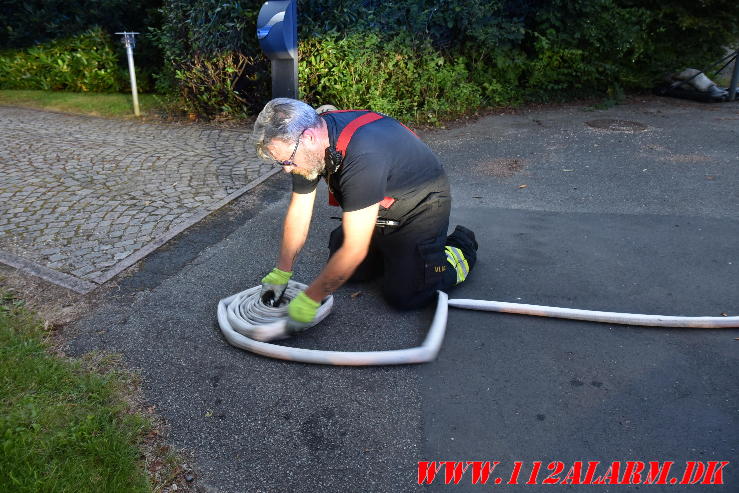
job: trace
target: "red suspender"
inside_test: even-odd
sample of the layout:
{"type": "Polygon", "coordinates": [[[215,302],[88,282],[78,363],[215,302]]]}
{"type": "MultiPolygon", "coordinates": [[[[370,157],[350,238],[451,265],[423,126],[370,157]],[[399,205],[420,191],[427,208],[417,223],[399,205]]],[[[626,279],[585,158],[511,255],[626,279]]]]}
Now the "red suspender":
{"type": "MultiPolygon", "coordinates": [[[[383,118],[383,115],[373,112],[368,112],[351,121],[341,132],[337,140],[336,148],[344,158],[348,146],[354,133],[361,127],[367,124],[383,118]]],[[[380,206],[386,209],[390,207],[396,200],[390,197],[386,197],[380,202],[380,206]]],[[[329,193],[329,205],[336,206],[340,205],[330,190],[329,193]]],[[[326,112],[329,113],[334,113],[339,111],[326,112]]],[[[346,111],[355,111],[353,110],[343,110],[346,111]]]]}
{"type": "Polygon", "coordinates": [[[349,124],[344,127],[337,140],[336,149],[344,155],[345,155],[346,149],[353,135],[361,126],[383,118],[383,116],[379,114],[370,112],[360,116],[350,122],[349,124]]]}

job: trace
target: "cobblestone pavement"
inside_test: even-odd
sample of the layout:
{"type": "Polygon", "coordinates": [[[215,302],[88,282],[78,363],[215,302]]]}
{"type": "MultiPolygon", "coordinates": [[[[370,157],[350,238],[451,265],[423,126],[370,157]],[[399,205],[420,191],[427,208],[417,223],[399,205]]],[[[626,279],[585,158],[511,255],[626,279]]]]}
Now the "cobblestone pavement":
{"type": "Polygon", "coordinates": [[[111,278],[172,237],[272,174],[276,168],[256,158],[248,132],[192,125],[182,126],[119,121],[0,106],[0,261],[31,272],[80,292],[86,292],[111,278]]]}

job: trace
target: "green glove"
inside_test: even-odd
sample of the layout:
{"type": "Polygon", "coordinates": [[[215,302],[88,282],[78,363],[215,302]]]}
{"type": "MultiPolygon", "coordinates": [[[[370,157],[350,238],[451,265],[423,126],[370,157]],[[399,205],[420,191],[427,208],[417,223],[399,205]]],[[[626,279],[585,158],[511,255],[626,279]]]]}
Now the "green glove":
{"type": "Polygon", "coordinates": [[[269,274],[262,279],[261,283],[262,285],[260,295],[261,300],[265,305],[274,306],[278,304],[282,297],[289,281],[292,275],[292,272],[283,271],[275,267],[269,274]]]}
{"type": "Polygon", "coordinates": [[[302,290],[288,305],[288,314],[289,316],[286,327],[288,334],[292,335],[305,330],[313,324],[317,311],[321,304],[308,297],[302,290]]]}

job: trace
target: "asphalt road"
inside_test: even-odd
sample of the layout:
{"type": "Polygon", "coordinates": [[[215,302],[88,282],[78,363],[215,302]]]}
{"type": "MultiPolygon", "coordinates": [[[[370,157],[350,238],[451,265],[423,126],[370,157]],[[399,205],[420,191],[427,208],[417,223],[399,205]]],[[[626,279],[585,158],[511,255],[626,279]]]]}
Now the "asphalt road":
{"type": "MultiPolygon", "coordinates": [[[[675,461],[672,477],[681,477],[686,461],[730,461],[723,471],[724,485],[577,486],[583,491],[738,491],[739,425],[739,330],[640,328],[451,309],[445,342],[436,362],[415,366],[368,368],[322,367],[270,360],[228,346],[214,320],[217,300],[254,285],[274,264],[289,187],[287,177],[274,177],[242,200],[194,227],[145,260],[138,273],[120,281],[120,293],[76,325],[70,350],[75,353],[98,349],[122,352],[130,366],[142,369],[146,396],[171,426],[171,442],[195,453],[199,487],[217,492],[352,491],[393,492],[417,490],[417,461],[501,461],[493,476],[509,481],[515,461],[521,461],[519,484],[527,481],[537,460],[542,462],[538,483],[548,476],[550,462],[562,461],[561,480],[575,461],[675,461]]],[[[423,138],[438,152],[451,178],[454,201],[452,221],[473,228],[480,244],[479,262],[468,281],[450,293],[451,297],[485,299],[611,311],[673,315],[739,315],[739,103],[707,105],[668,99],[648,98],[598,112],[572,106],[489,116],[470,124],[424,133],[423,138]],[[598,129],[586,123],[609,118],[641,124],[618,123],[598,129]]],[[[291,342],[302,347],[354,350],[378,350],[414,346],[423,338],[434,308],[402,314],[387,307],[372,284],[345,286],[337,292],[335,312],[311,332],[291,342]]],[[[325,263],[328,232],[336,225],[324,198],[316,211],[310,239],[301,257],[295,278],[309,281],[325,263]]],[[[478,491],[469,471],[457,485],[445,487],[439,477],[428,490],[478,491]]],[[[503,491],[537,491],[545,486],[501,485],[503,491]]]]}

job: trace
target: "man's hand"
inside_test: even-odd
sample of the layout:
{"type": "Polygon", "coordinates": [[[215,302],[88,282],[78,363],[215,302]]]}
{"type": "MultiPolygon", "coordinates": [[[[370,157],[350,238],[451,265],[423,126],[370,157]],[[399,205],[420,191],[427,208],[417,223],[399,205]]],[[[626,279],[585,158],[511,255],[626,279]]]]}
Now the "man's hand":
{"type": "Polygon", "coordinates": [[[289,281],[292,275],[292,272],[283,271],[275,267],[270,273],[261,280],[262,288],[261,286],[260,298],[265,305],[272,306],[278,304],[283,295],[289,281]]]}
{"type": "Polygon", "coordinates": [[[315,301],[305,294],[302,290],[288,305],[288,319],[286,327],[288,334],[292,335],[304,331],[312,325],[321,302],[315,301]]]}

